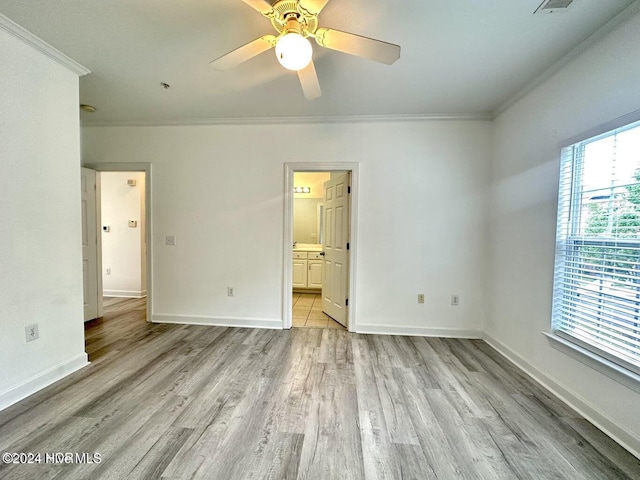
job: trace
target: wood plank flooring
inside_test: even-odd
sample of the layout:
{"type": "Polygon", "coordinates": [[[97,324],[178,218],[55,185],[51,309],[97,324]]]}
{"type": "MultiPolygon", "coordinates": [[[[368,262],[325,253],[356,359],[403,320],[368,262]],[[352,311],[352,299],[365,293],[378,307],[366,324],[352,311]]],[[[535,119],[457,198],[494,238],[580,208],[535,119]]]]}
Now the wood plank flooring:
{"type": "Polygon", "coordinates": [[[311,479],[640,479],[640,461],[529,379],[482,341],[361,335],[335,329],[293,329],[289,331],[155,324],[144,323],[144,300],[113,301],[103,319],[87,324],[86,339],[91,365],[0,413],[0,452],[47,452],[100,453],[101,463],[14,465],[0,464],[0,479],[311,479]]]}

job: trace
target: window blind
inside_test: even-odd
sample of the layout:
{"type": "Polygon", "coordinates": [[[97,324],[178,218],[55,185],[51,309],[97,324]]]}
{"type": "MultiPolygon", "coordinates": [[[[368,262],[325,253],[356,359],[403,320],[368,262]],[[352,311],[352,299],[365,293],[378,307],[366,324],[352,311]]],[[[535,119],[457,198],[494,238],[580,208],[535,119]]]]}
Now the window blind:
{"type": "Polygon", "coordinates": [[[555,268],[552,316],[552,328],[554,332],[636,373],[640,373],[640,121],[564,148],[561,157],[555,268]]]}

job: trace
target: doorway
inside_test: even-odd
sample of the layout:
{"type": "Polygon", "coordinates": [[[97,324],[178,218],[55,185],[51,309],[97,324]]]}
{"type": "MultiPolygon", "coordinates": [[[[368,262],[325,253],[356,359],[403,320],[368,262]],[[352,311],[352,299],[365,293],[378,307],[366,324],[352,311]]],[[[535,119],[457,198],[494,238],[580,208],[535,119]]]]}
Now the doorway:
{"type": "Polygon", "coordinates": [[[146,244],[145,225],[146,209],[145,202],[146,176],[144,172],[99,172],[100,195],[101,249],[103,298],[109,299],[146,298],[146,244]]]}
{"type": "Polygon", "coordinates": [[[356,308],[355,293],[357,233],[356,226],[358,171],[358,163],[343,163],[329,164],[307,163],[302,164],[286,163],[285,168],[284,269],[283,328],[287,329],[293,326],[306,326],[320,328],[343,328],[340,323],[350,331],[356,331],[356,308]]]}
{"type": "Polygon", "coordinates": [[[145,319],[149,323],[152,318],[152,256],[151,233],[152,217],[151,192],[152,188],[151,163],[108,163],[106,164],[89,164],[84,167],[96,171],[96,194],[97,246],[96,259],[98,278],[96,294],[98,298],[98,319],[104,316],[106,310],[103,300],[103,291],[108,298],[106,307],[111,306],[127,298],[139,298],[135,308],[143,308],[145,319]],[[105,182],[104,187],[111,191],[109,205],[102,205],[102,185],[103,175],[105,182]],[[125,250],[123,246],[128,243],[129,247],[125,250]]]}

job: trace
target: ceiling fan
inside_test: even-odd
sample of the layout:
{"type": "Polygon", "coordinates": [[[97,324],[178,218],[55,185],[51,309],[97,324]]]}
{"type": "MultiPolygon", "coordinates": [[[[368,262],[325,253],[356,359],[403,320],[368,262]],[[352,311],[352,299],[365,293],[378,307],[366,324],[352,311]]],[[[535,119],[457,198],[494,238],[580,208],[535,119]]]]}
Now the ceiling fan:
{"type": "Polygon", "coordinates": [[[274,47],[279,62],[286,68],[297,72],[305,96],[309,101],[321,97],[321,90],[312,58],[312,47],[307,37],[313,37],[317,44],[323,47],[362,57],[378,62],[390,65],[400,57],[400,46],[342,31],[326,28],[318,28],[318,16],[329,0],[277,0],[273,5],[266,0],[241,0],[270,20],[278,35],[268,34],[254,40],[210,62],[216,69],[223,70],[232,68],[274,47]]]}

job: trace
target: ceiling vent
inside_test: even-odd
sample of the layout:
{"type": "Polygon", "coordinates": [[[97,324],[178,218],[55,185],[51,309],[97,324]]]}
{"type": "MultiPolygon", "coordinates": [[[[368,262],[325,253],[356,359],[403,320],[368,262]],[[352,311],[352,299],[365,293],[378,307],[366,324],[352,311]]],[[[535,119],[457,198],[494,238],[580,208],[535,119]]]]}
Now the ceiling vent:
{"type": "Polygon", "coordinates": [[[555,11],[562,10],[566,9],[572,4],[573,0],[544,0],[540,6],[534,11],[534,14],[543,13],[552,13],[555,11]]]}

